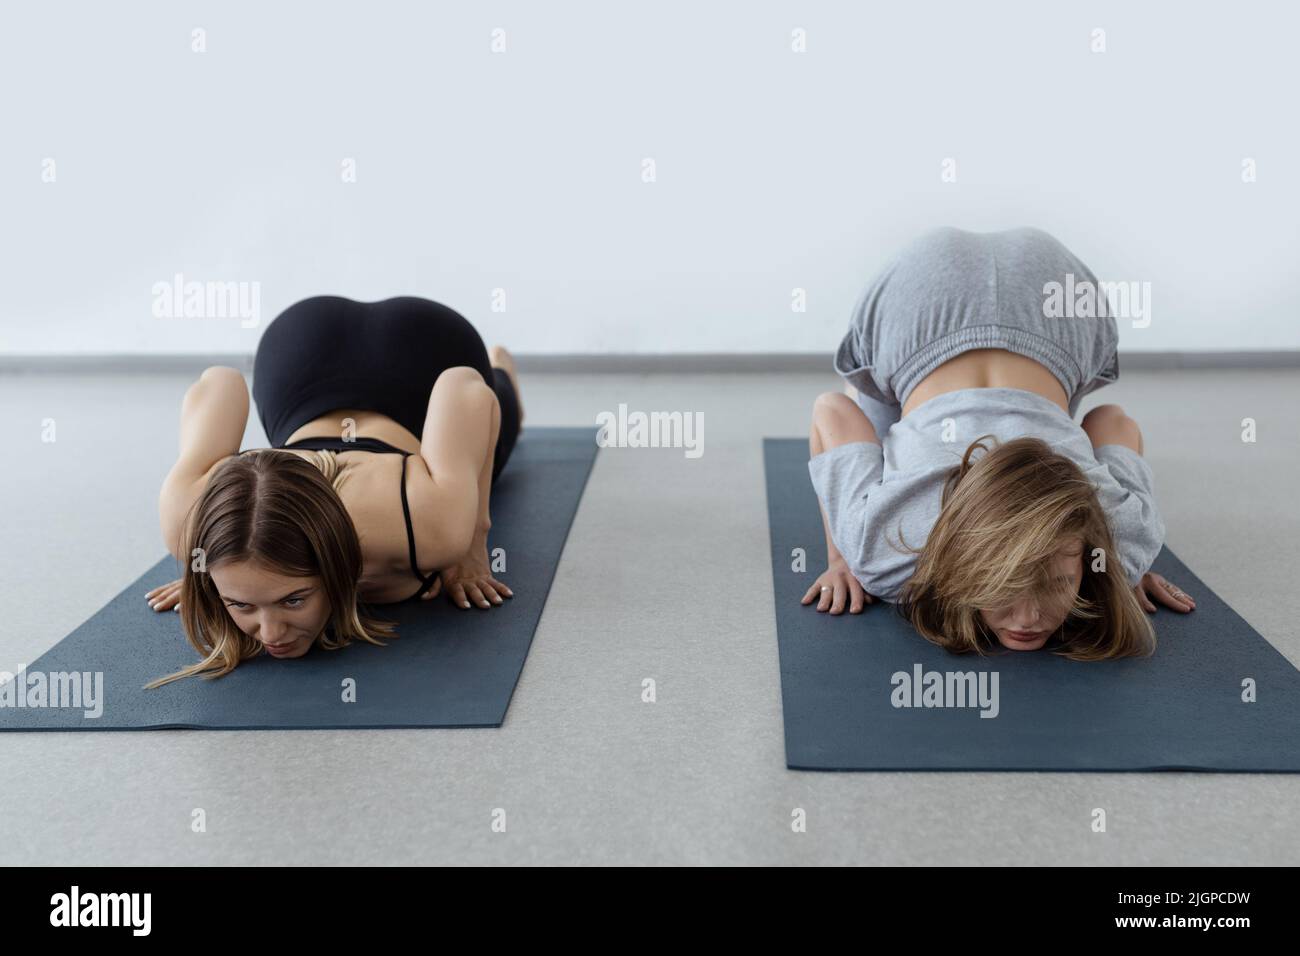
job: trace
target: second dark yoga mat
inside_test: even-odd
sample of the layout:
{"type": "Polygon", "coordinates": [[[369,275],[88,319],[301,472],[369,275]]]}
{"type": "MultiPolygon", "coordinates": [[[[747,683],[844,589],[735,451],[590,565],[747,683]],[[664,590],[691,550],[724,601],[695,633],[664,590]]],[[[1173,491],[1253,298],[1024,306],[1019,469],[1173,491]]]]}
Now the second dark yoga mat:
{"type": "Polygon", "coordinates": [[[301,659],[279,661],[263,656],[244,662],[233,673],[215,680],[188,678],[148,691],[142,685],[198,659],[184,638],[178,615],[151,611],[142,597],[150,588],[179,576],[174,558],[166,557],[37,661],[27,665],[26,674],[103,673],[103,715],[87,718],[84,707],[0,707],[0,730],[268,729],[494,727],[502,723],[538,623],[565,541],[597,452],[594,428],[528,428],[524,431],[493,491],[489,549],[505,548],[507,570],[500,575],[516,595],[489,609],[457,609],[441,594],[431,600],[373,606],[377,617],[398,622],[398,637],[381,647],[360,643],[332,652],[314,648],[301,659]],[[343,679],[356,681],[356,702],[343,703],[343,679]]]}
{"type": "Polygon", "coordinates": [[[809,480],[807,439],[764,439],[764,448],[787,764],[793,770],[1156,771],[1300,772],[1300,672],[1165,548],[1153,568],[1195,597],[1198,608],[1186,616],[1162,607],[1152,616],[1159,644],[1154,657],[1090,663],[1069,661],[1045,652],[1013,652],[987,657],[951,654],[925,641],[886,603],[869,604],[862,614],[832,616],[798,602],[825,565],[825,540],[816,497],[809,480]],[[974,673],[990,689],[997,673],[997,716],[981,717],[993,707],[894,707],[906,685],[893,676],[904,672],[911,683],[919,668],[922,673],[974,673]],[[792,550],[806,550],[808,571],[792,571],[792,550]],[[1256,702],[1243,702],[1243,680],[1254,681],[1256,702]]]}

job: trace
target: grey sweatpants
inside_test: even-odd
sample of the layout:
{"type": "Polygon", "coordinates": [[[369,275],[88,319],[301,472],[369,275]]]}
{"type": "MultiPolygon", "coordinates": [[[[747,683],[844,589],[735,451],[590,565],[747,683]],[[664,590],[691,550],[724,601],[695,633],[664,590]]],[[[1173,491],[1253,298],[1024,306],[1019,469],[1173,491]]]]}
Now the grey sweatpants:
{"type": "Polygon", "coordinates": [[[1073,418],[1084,395],[1118,379],[1118,331],[1091,270],[1054,237],[1033,227],[982,234],[944,227],[927,233],[909,245],[871,281],[856,303],[848,329],[835,354],[835,370],[858,391],[858,403],[883,439],[914,387],[939,365],[972,348],[1001,348],[1038,360],[1060,381],[1069,400],[1069,414],[1073,418]],[[1049,283],[1076,288],[1087,282],[1098,292],[1097,316],[1049,316],[1049,283]]]}

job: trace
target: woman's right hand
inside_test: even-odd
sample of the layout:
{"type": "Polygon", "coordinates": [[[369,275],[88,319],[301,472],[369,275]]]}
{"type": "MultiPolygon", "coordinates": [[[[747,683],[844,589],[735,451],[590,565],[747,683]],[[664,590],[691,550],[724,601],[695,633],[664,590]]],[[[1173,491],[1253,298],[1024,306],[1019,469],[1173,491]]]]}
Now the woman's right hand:
{"type": "Polygon", "coordinates": [[[820,594],[817,610],[837,615],[844,611],[846,600],[849,601],[849,612],[856,614],[861,613],[866,605],[874,602],[874,597],[866,592],[848,569],[847,564],[842,559],[831,563],[827,570],[812,584],[801,600],[801,605],[807,605],[820,594]]]}
{"type": "Polygon", "coordinates": [[[155,611],[179,610],[180,606],[179,602],[182,582],[178,580],[162,585],[147,592],[145,597],[155,611]]]}
{"type": "MultiPolygon", "coordinates": [[[[469,609],[472,601],[481,608],[489,608],[494,605],[499,606],[504,603],[502,595],[513,599],[513,591],[506,585],[491,575],[485,544],[481,547],[471,545],[471,556],[481,551],[481,557],[467,556],[441,570],[438,579],[440,587],[445,586],[448,599],[460,609],[469,609]]],[[[436,588],[425,597],[431,597],[438,592],[436,588]]]]}

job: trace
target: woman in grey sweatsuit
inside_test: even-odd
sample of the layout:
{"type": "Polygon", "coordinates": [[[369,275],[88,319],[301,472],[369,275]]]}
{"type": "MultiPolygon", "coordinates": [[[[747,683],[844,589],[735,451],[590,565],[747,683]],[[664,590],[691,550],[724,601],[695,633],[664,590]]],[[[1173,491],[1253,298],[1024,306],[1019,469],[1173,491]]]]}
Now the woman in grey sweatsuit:
{"type": "MultiPolygon", "coordinates": [[[[976,438],[992,436],[994,446],[1028,436],[1042,440],[1041,460],[1056,456],[1074,464],[1090,482],[1110,530],[1113,555],[1139,606],[1154,611],[1147,592],[1177,611],[1191,610],[1192,599],[1149,569],[1163,545],[1165,528],[1155,500],[1152,470],[1142,455],[1137,426],[1112,404],[1076,425],[1074,419],[1083,396],[1118,379],[1117,325],[1093,273],[1061,243],[1041,230],[1027,228],[982,234],[947,228],[929,232],[903,250],[864,290],[835,357],[835,369],[857,393],[857,404],[837,392],[821,396],[815,405],[809,473],[825,519],[830,566],[803,598],[823,612],[859,611],[873,596],[891,603],[909,603],[906,587],[916,571],[921,551],[943,508],[945,483],[980,465],[967,454],[976,438]],[[1062,386],[1066,406],[1028,387],[981,387],[950,380],[934,395],[902,414],[912,392],[944,364],[972,350],[1003,350],[983,354],[1024,368],[1030,358],[1062,386]]],[[[972,626],[1012,649],[1036,649],[1060,634],[1068,614],[1054,615],[1029,595],[1009,620],[1039,624],[1043,640],[1019,642],[1014,636],[1033,631],[1002,632],[990,608],[972,626]]],[[[1063,568],[1088,561],[1067,548],[1060,553],[1063,568]]],[[[1000,568],[981,580],[1010,580],[1000,568]]]]}

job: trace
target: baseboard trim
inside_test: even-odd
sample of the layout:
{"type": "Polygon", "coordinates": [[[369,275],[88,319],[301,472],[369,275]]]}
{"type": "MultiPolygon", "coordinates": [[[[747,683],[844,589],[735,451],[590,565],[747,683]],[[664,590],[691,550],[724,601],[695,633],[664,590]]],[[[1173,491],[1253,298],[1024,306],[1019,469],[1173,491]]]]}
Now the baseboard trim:
{"type": "MultiPolygon", "coordinates": [[[[517,354],[516,359],[520,372],[588,374],[609,373],[698,373],[825,372],[833,375],[831,352],[809,353],[688,353],[666,354],[633,353],[615,354],[553,353],[517,354]]],[[[194,374],[211,365],[228,365],[251,374],[253,362],[251,354],[136,353],[132,354],[0,354],[0,374],[62,374],[151,373],[194,374]]],[[[1120,370],[1204,369],[1277,369],[1300,368],[1300,350],[1270,350],[1266,351],[1120,352],[1120,370]]]]}

